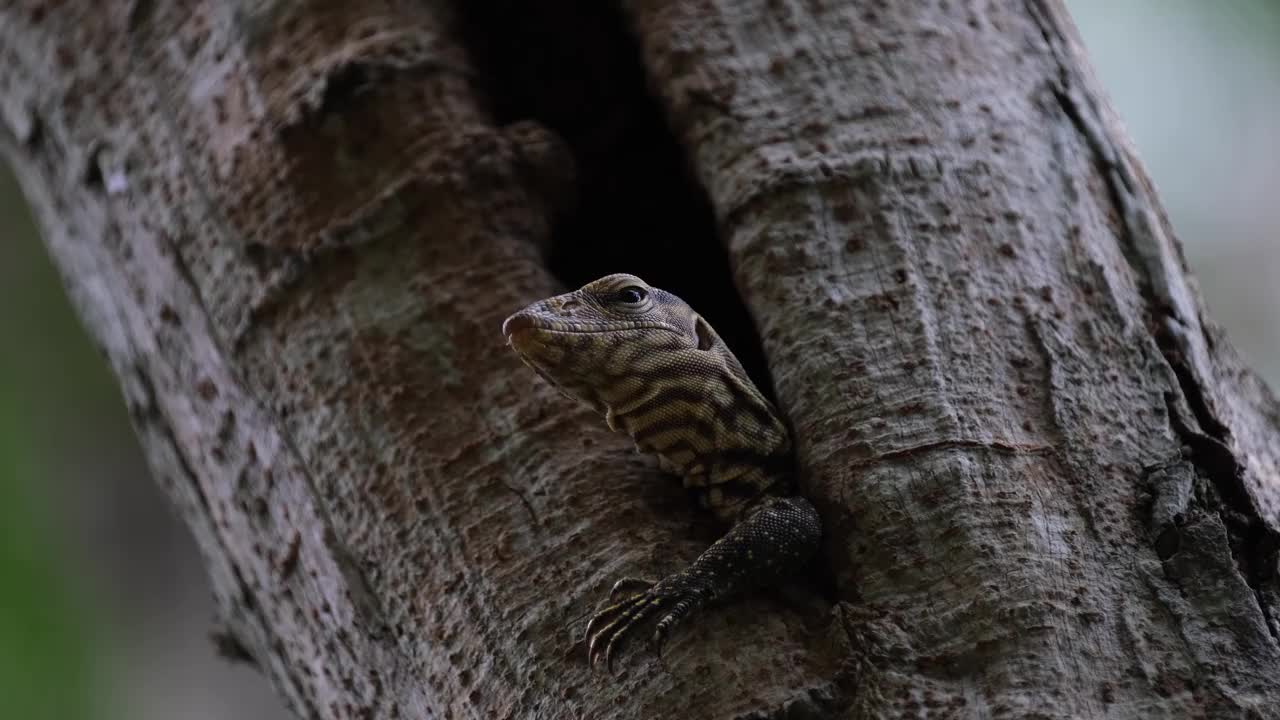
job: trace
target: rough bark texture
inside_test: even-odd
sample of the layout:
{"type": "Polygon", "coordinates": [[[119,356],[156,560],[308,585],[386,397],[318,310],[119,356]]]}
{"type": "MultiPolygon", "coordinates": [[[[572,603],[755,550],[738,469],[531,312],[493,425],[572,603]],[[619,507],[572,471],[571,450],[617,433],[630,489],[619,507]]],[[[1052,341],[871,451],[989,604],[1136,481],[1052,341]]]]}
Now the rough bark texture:
{"type": "Polygon", "coordinates": [[[135,2],[0,3],[0,144],[17,171],[84,320],[117,374],[155,471],[200,542],[222,613],[224,649],[257,662],[302,717],[670,717],[1083,716],[1262,717],[1280,704],[1278,405],[1206,318],[1160,205],[1091,75],[1067,16],[1057,2],[932,3],[633,0],[620,13],[599,3],[265,2],[135,2]],[[575,638],[614,578],[664,574],[690,560],[715,532],[647,459],[529,374],[501,344],[498,325],[509,311],[561,287],[548,268],[569,284],[612,270],[635,272],[702,308],[762,380],[766,366],[799,443],[805,491],[825,516],[828,550],[808,579],[712,613],[677,636],[662,661],[632,655],[624,678],[589,674],[575,638]]]}

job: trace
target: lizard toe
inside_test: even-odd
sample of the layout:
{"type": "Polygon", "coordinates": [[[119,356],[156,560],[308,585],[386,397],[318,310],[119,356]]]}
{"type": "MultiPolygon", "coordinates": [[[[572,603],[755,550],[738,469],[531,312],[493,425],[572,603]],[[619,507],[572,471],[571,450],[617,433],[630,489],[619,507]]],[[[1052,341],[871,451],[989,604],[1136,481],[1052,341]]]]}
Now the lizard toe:
{"type": "Polygon", "coordinates": [[[614,584],[610,591],[609,598],[611,602],[615,602],[622,598],[633,597],[641,594],[647,591],[654,586],[654,582],[650,580],[628,576],[620,579],[614,584]]]}
{"type": "Polygon", "coordinates": [[[672,629],[692,611],[697,606],[696,597],[690,595],[678,598],[661,618],[656,625],[653,637],[653,643],[658,654],[660,655],[672,629]]]}

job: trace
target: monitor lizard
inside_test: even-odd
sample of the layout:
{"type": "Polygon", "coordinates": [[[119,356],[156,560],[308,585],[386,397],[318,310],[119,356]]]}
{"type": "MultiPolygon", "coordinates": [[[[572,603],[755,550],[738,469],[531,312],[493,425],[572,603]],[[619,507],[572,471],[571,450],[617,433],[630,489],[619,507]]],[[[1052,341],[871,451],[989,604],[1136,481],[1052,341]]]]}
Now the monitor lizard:
{"type": "Polygon", "coordinates": [[[612,666],[613,651],[643,622],[657,618],[653,641],[659,652],[673,626],[709,603],[738,592],[776,582],[799,569],[818,549],[822,524],[813,504],[796,494],[791,433],[773,405],[753,384],[732,352],[701,316],[677,296],[649,285],[634,275],[613,273],[578,289],[533,303],[506,319],[501,330],[522,361],[561,392],[603,414],[610,430],[627,432],[641,451],[656,454],[661,467],[681,476],[705,507],[731,528],[687,568],[656,582],[629,577],[618,580],[610,592],[610,604],[588,621],[585,638],[590,666],[612,666]]]}

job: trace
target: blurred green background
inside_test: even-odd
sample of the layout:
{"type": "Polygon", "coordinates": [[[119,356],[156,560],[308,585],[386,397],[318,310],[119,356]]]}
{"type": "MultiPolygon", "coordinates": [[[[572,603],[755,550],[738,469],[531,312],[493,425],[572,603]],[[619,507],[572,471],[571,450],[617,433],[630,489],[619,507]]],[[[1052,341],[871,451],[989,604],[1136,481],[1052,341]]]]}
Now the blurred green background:
{"type": "MultiPolygon", "coordinates": [[[[284,718],[285,713],[260,675],[217,659],[207,635],[214,612],[199,555],[148,475],[112,378],[81,330],[36,234],[15,183],[0,167],[0,714],[7,718],[130,720],[284,718]]],[[[1273,197],[1280,182],[1280,5],[1270,0],[1069,0],[1096,67],[1162,193],[1215,319],[1228,327],[1233,341],[1274,388],[1280,385],[1280,239],[1280,204],[1273,197]]]]}

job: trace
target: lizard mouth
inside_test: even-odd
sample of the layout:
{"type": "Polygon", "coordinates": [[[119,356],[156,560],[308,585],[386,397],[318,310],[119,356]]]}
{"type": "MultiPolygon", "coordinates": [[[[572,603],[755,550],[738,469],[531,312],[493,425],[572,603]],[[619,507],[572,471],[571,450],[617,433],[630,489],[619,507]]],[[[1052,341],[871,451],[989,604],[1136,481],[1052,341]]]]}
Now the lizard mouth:
{"type": "Polygon", "coordinates": [[[594,334],[650,329],[663,330],[679,334],[678,329],[666,323],[650,320],[617,320],[609,321],[555,320],[524,313],[516,313],[505,320],[502,329],[503,334],[510,340],[531,332],[571,335],[594,334]]]}
{"type": "Polygon", "coordinates": [[[553,371],[559,361],[551,358],[541,357],[539,351],[544,349],[540,343],[527,343],[521,348],[522,338],[526,340],[530,332],[536,332],[538,328],[519,329],[509,335],[509,342],[523,363],[530,368],[540,377],[561,394],[569,399],[584,403],[600,414],[604,414],[606,410],[604,402],[597,391],[588,383],[567,383],[560,378],[560,373],[553,371]]]}

